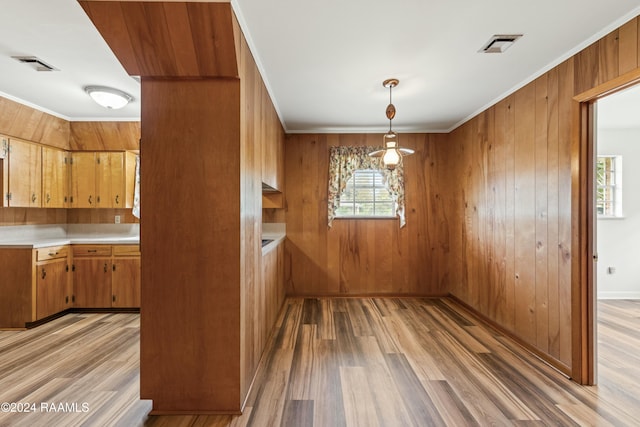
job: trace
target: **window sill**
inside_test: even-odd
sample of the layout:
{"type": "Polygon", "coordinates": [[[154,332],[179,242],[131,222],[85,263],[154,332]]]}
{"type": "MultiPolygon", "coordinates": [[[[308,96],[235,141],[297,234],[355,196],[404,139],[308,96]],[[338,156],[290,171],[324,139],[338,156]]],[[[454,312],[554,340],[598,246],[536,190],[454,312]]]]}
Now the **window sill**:
{"type": "Polygon", "coordinates": [[[396,220],[399,218],[396,216],[337,216],[333,218],[336,220],[380,220],[378,219],[387,220],[396,220]]]}
{"type": "Polygon", "coordinates": [[[599,216],[598,214],[597,219],[598,220],[621,220],[625,219],[625,216],[599,216]]]}

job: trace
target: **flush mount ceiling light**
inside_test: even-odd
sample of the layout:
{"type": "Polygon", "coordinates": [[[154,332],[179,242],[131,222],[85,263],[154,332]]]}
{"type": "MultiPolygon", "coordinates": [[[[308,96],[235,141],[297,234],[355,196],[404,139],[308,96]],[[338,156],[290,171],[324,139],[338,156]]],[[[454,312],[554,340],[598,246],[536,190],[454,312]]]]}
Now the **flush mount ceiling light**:
{"type": "Polygon", "coordinates": [[[102,86],[87,86],[84,90],[94,101],[103,107],[109,109],[119,109],[125,107],[129,102],[133,101],[133,97],[125,92],[113,88],[102,86]]]}
{"type": "Polygon", "coordinates": [[[386,109],[386,115],[389,120],[389,130],[383,137],[383,143],[384,149],[369,153],[369,156],[374,157],[382,157],[383,164],[389,169],[393,169],[402,161],[402,157],[413,154],[414,150],[405,148],[401,148],[398,144],[398,136],[392,129],[392,120],[395,116],[396,110],[392,102],[392,89],[399,84],[399,79],[388,79],[383,82],[383,86],[389,89],[389,104],[386,109]]]}

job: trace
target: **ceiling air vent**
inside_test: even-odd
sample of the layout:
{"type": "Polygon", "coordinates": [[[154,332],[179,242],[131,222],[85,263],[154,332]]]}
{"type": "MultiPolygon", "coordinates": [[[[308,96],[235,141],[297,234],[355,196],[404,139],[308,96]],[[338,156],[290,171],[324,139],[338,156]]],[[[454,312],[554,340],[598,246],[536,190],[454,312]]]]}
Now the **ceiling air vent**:
{"type": "Polygon", "coordinates": [[[489,40],[478,52],[485,53],[503,53],[520,38],[522,37],[522,34],[512,34],[510,35],[496,35],[492,36],[489,40]]]}
{"type": "Polygon", "coordinates": [[[34,56],[11,56],[15,59],[20,62],[28,65],[32,68],[37,71],[58,71],[58,69],[46,63],[40,59],[34,56]]]}

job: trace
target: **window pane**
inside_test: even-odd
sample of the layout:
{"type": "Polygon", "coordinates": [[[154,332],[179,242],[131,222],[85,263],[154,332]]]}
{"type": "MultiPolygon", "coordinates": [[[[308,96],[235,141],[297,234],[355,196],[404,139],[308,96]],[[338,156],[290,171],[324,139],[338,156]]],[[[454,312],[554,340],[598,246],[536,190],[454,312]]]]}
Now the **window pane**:
{"type": "Polygon", "coordinates": [[[393,216],[393,211],[394,203],[390,193],[384,186],[382,176],[378,171],[372,170],[357,170],[347,184],[340,198],[340,206],[337,210],[336,215],[344,217],[353,216],[393,216]]]}

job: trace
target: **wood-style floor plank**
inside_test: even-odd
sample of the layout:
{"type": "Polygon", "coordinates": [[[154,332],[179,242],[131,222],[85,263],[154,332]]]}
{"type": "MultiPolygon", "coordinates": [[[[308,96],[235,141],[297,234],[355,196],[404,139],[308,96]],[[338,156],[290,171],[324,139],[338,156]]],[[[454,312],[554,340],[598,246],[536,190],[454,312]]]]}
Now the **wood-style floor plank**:
{"type": "Polygon", "coordinates": [[[318,427],[333,426],[482,426],[486,425],[569,426],[640,426],[640,301],[599,301],[599,386],[580,387],[448,299],[397,298],[323,299],[287,299],[260,365],[245,411],[242,416],[147,416],[152,404],[139,399],[139,314],[71,314],[28,331],[0,331],[0,402],[44,403],[71,403],[73,412],[0,413],[0,426],[147,426],[318,427]]]}

